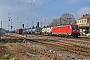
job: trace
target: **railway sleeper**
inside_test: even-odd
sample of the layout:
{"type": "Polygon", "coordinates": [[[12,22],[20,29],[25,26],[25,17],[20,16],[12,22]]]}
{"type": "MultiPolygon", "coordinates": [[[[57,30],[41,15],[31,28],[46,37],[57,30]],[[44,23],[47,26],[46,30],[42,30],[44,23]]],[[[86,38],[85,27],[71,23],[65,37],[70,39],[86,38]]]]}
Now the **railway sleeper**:
{"type": "Polygon", "coordinates": [[[90,50],[80,50],[83,52],[90,53],[90,50]]]}
{"type": "Polygon", "coordinates": [[[84,53],[85,56],[90,56],[90,54],[88,53],[84,53]]]}
{"type": "Polygon", "coordinates": [[[75,53],[86,56],[89,56],[89,54],[85,52],[75,51],[75,53]]]}
{"type": "Polygon", "coordinates": [[[67,51],[75,53],[75,50],[69,50],[67,51]]]}
{"type": "Polygon", "coordinates": [[[85,52],[80,52],[79,54],[83,55],[87,54],[85,52]]]}
{"type": "Polygon", "coordinates": [[[74,50],[83,52],[88,53],[90,53],[90,51],[88,50],[83,49],[79,48],[75,49],[76,48],[73,48],[74,50]]]}
{"type": "Polygon", "coordinates": [[[72,49],[78,50],[84,52],[90,53],[90,50],[89,50],[82,48],[77,47],[72,49]]]}
{"type": "Polygon", "coordinates": [[[65,50],[66,52],[66,49],[64,48],[60,48],[60,50],[65,50]]]}
{"type": "Polygon", "coordinates": [[[78,51],[75,51],[75,53],[80,54],[82,52],[78,51]]]}
{"type": "Polygon", "coordinates": [[[68,51],[79,54],[81,55],[90,56],[88,53],[79,51],[72,50],[68,50],[68,51]]]}

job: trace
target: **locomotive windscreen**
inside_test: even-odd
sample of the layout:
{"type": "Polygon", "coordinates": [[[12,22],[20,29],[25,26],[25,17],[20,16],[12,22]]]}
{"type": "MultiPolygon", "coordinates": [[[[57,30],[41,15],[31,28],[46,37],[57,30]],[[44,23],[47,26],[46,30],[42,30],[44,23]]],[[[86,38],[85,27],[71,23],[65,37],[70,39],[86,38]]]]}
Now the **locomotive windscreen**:
{"type": "Polygon", "coordinates": [[[78,30],[78,26],[72,26],[73,31],[74,29],[78,30]]]}

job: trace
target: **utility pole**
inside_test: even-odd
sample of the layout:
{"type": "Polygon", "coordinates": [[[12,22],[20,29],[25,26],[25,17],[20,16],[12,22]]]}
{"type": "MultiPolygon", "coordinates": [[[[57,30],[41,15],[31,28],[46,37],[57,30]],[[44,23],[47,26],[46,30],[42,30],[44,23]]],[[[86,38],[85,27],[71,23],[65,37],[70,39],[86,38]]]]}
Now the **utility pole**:
{"type": "Polygon", "coordinates": [[[11,20],[11,35],[12,33],[12,18],[11,20]]]}
{"type": "Polygon", "coordinates": [[[33,26],[33,20],[32,22],[32,28],[33,26]]]}
{"type": "Polygon", "coordinates": [[[42,28],[42,21],[40,24],[41,26],[40,27],[42,28]]]}
{"type": "Polygon", "coordinates": [[[26,36],[27,38],[28,30],[28,16],[27,18],[27,29],[26,36]]]}
{"type": "Polygon", "coordinates": [[[2,20],[1,22],[1,30],[2,28],[2,20]]]}

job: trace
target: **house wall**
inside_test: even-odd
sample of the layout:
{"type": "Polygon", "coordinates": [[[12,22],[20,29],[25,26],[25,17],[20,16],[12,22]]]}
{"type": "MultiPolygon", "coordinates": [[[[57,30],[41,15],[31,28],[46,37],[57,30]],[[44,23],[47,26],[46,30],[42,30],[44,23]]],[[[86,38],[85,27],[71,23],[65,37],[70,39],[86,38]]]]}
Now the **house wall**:
{"type": "Polygon", "coordinates": [[[88,22],[88,19],[79,19],[81,20],[77,20],[77,24],[80,26],[90,26],[90,22],[88,22]]]}
{"type": "MultiPolygon", "coordinates": [[[[85,26],[86,27],[90,27],[90,19],[88,18],[84,19],[80,19],[76,21],[79,26],[80,27],[85,26]]],[[[80,28],[80,33],[83,34],[84,32],[85,31],[89,33],[90,33],[90,28],[86,29],[82,28],[81,30],[80,28]]]]}

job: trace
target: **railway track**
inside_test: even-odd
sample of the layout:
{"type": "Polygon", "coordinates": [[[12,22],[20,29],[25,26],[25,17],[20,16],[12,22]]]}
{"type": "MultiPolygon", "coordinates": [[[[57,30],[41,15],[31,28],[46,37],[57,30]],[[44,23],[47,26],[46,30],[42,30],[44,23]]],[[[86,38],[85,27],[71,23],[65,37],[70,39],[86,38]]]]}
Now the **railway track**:
{"type": "Polygon", "coordinates": [[[61,41],[62,42],[66,42],[77,45],[81,46],[85,46],[90,48],[90,41],[80,40],[70,39],[62,38],[64,39],[60,38],[62,39],[56,39],[60,42],[61,41]]]}
{"type": "MultiPolygon", "coordinates": [[[[89,44],[90,44],[88,41],[84,41],[84,42],[80,40],[76,40],[76,41],[73,39],[69,40],[69,39],[64,40],[66,39],[61,39],[57,42],[51,42],[54,41],[50,39],[52,41],[46,41],[49,40],[48,38],[45,42],[45,40],[43,41],[44,40],[40,40],[36,39],[38,40],[34,40],[34,42],[42,43],[43,44],[52,46],[52,47],[56,48],[67,51],[75,53],[86,56],[90,56],[90,48],[89,44]],[[69,42],[76,42],[81,43],[80,44],[80,45],[68,43],[69,42]],[[81,44],[86,44],[86,46],[82,45],[81,44]],[[67,41],[68,41],[68,42],[67,43],[67,41]],[[79,41],[80,42],[78,42],[78,41],[79,41]],[[87,47],[87,45],[88,45],[88,46],[87,47]]],[[[54,39],[57,40],[59,39],[54,39]]]]}
{"type": "MultiPolygon", "coordinates": [[[[48,38],[43,39],[39,38],[39,36],[34,37],[33,39],[29,37],[24,37],[26,39],[27,42],[33,42],[34,43],[34,42],[38,44],[46,45],[46,46],[50,46],[50,47],[56,48],[61,50],[64,50],[64,51],[69,51],[69,52],[72,52],[77,54],[84,55],[84,56],[89,56],[90,57],[90,45],[89,44],[90,44],[90,42],[89,41],[85,41],[85,40],[75,40],[76,39],[56,38],[56,37],[53,38],[53,37],[51,38],[50,36],[48,38]],[[77,42],[78,44],[76,44],[77,42]],[[84,44],[87,44],[87,45],[84,44]],[[74,42],[72,43],[72,42],[74,42]],[[85,46],[84,45],[85,45],[85,46]],[[88,46],[87,46],[88,45],[88,46]]],[[[43,38],[43,37],[42,38],[43,38]]]]}
{"type": "Polygon", "coordinates": [[[90,48],[82,46],[80,46],[68,43],[62,42],[55,42],[57,43],[47,42],[43,41],[42,43],[42,41],[34,40],[29,40],[35,42],[35,43],[39,43],[47,46],[52,46],[50,47],[56,48],[62,50],[71,52],[82,55],[87,56],[89,56],[90,58],[90,48]]]}
{"type": "MultiPolygon", "coordinates": [[[[33,38],[34,40],[38,40],[50,42],[54,43],[57,42],[63,42],[73,44],[78,46],[82,46],[90,48],[90,41],[85,40],[87,41],[83,40],[76,39],[78,40],[75,39],[65,38],[60,38],[48,36],[46,37],[42,36],[44,37],[42,37],[38,36],[33,38]]],[[[31,37],[30,39],[32,39],[31,37]]]]}
{"type": "MultiPolygon", "coordinates": [[[[55,43],[56,42],[63,42],[76,45],[82,47],[83,46],[87,48],[90,48],[90,41],[84,40],[75,39],[67,38],[62,38],[49,36],[44,37],[46,36],[37,36],[33,35],[33,37],[24,37],[27,38],[37,40],[45,41],[55,43]]],[[[56,44],[57,44],[58,43],[56,43],[56,44]]]]}
{"type": "Polygon", "coordinates": [[[63,42],[57,43],[59,42],[55,43],[48,43],[48,44],[53,46],[59,49],[71,52],[76,53],[81,55],[90,56],[90,48],[83,47],[75,45],[68,43],[63,42]]]}
{"type": "Polygon", "coordinates": [[[34,49],[36,48],[32,48],[26,45],[22,44],[19,45],[27,49],[29,49],[35,52],[37,52],[50,58],[53,58],[55,60],[62,60],[62,58],[55,56],[46,52],[39,50],[34,49]]]}

